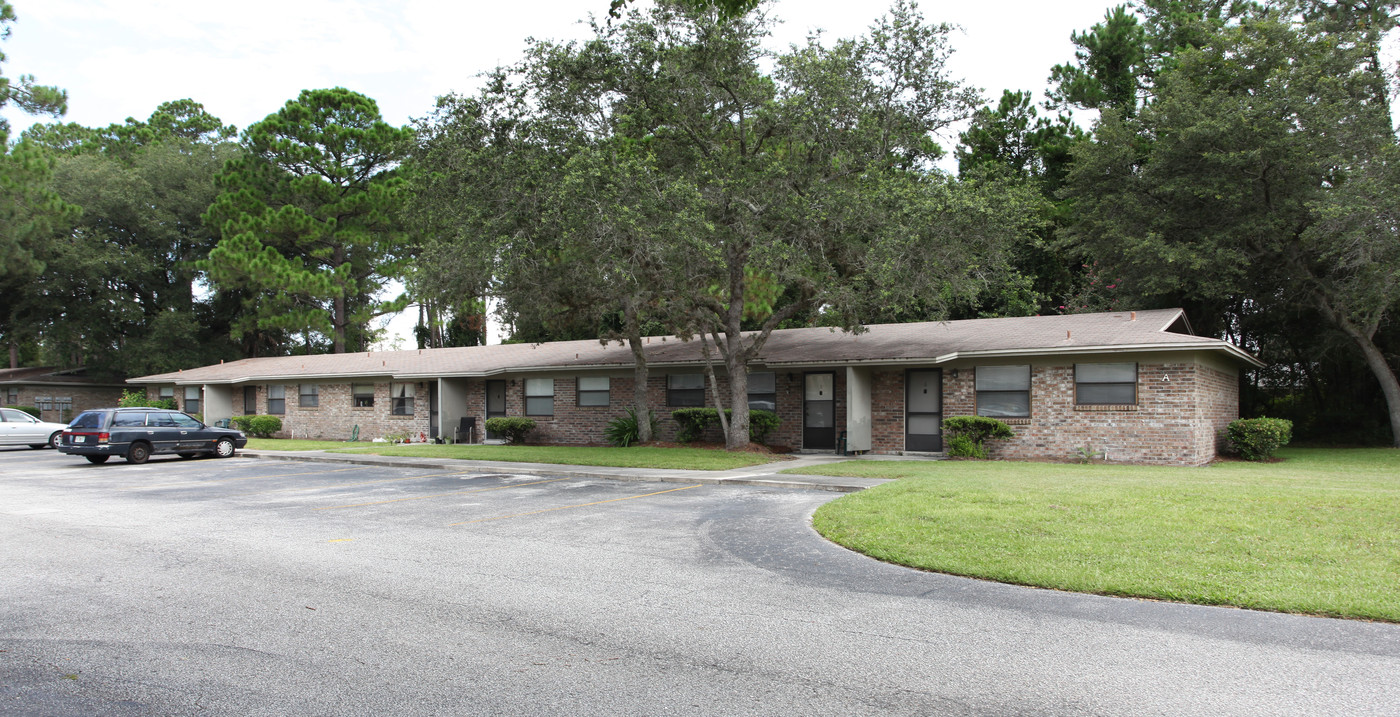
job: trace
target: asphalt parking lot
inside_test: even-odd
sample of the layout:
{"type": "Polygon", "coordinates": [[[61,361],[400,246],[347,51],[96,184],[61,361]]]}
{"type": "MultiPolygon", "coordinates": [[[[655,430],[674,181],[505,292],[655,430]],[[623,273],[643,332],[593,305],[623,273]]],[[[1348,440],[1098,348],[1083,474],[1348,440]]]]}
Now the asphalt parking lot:
{"type": "Polygon", "coordinates": [[[685,714],[988,714],[1396,714],[1400,690],[1400,626],[1057,593],[924,573],[886,565],[826,543],[809,528],[810,512],[839,496],[830,492],[567,477],[273,461],[244,458],[183,460],[158,456],[140,467],[114,461],[100,467],[50,450],[0,450],[0,715],[685,714]]]}

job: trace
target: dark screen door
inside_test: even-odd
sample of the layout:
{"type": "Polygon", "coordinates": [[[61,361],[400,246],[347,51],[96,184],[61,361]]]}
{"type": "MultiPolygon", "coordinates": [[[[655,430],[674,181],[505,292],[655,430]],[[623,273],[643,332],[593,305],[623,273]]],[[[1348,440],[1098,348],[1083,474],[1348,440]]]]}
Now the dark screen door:
{"type": "Polygon", "coordinates": [[[834,399],[834,373],[808,373],[804,375],[803,449],[834,449],[836,442],[834,399]]]}
{"type": "MultiPolygon", "coordinates": [[[[506,382],[502,380],[487,380],[486,385],[486,419],[506,416],[506,382]]],[[[488,430],[486,435],[487,439],[497,439],[501,436],[488,430]]]]}
{"type": "Polygon", "coordinates": [[[913,451],[934,452],[943,451],[941,431],[941,369],[926,370],[911,370],[906,373],[906,450],[913,451]]]}

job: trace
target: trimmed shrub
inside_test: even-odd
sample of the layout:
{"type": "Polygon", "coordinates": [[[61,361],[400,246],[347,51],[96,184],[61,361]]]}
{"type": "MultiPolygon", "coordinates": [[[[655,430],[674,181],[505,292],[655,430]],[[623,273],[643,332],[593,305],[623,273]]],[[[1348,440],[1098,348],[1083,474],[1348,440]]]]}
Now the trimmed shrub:
{"type": "Polygon", "coordinates": [[[984,459],[988,457],[984,448],[970,437],[965,435],[951,435],[947,442],[946,451],[948,456],[984,459]]]}
{"type": "Polygon", "coordinates": [[[1242,458],[1253,461],[1271,458],[1276,450],[1290,442],[1292,430],[1292,422],[1286,419],[1261,417],[1248,419],[1237,419],[1227,426],[1227,438],[1242,458]]]}
{"type": "Polygon", "coordinates": [[[34,406],[7,405],[6,408],[18,410],[28,414],[36,418],[42,418],[41,410],[34,406]]]}
{"type": "Polygon", "coordinates": [[[535,421],[525,417],[496,417],[485,420],[485,430],[502,435],[508,444],[516,444],[523,443],[525,435],[536,427],[535,421]]]}
{"type": "Polygon", "coordinates": [[[762,409],[751,409],[750,414],[750,422],[749,431],[750,439],[758,443],[766,445],[768,436],[781,425],[781,419],[775,412],[762,409]]]}
{"type": "Polygon", "coordinates": [[[947,443],[947,454],[954,456],[980,458],[985,459],[987,455],[984,442],[991,439],[1002,439],[1014,437],[1014,433],[1010,427],[1003,422],[993,418],[978,416],[959,416],[943,419],[943,429],[949,436],[947,443]]]}
{"type": "MultiPolygon", "coordinates": [[[[609,422],[604,431],[605,438],[611,445],[619,447],[627,447],[638,442],[640,433],[638,415],[635,408],[628,408],[625,416],[618,417],[609,422]]],[[[654,412],[648,411],[648,416],[652,436],[656,434],[658,422],[654,412]]]]}
{"type": "Polygon", "coordinates": [[[671,417],[678,424],[677,441],[683,443],[688,443],[699,439],[707,428],[718,424],[718,412],[713,408],[684,408],[672,411],[671,417]]]}
{"type": "Polygon", "coordinates": [[[251,436],[259,438],[269,438],[282,430],[282,421],[278,416],[257,415],[235,416],[230,419],[235,427],[251,436]]]}
{"type": "MultiPolygon", "coordinates": [[[[677,441],[686,443],[699,439],[708,428],[719,425],[718,411],[714,408],[686,408],[673,411],[671,415],[679,426],[677,441]]],[[[769,434],[781,424],[781,419],[775,412],[760,409],[750,410],[749,439],[764,445],[769,434]]],[[[726,419],[732,419],[732,409],[725,409],[726,419]]]]}

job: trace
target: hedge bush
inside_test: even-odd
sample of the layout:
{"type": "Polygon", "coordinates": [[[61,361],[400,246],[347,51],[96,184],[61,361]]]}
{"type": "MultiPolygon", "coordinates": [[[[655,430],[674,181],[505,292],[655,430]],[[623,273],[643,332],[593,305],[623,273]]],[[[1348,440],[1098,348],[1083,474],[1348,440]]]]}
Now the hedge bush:
{"type": "Polygon", "coordinates": [[[987,455],[984,442],[991,439],[1001,439],[1014,437],[1014,431],[1005,423],[993,418],[978,416],[959,416],[943,419],[943,430],[950,436],[947,442],[947,455],[954,456],[986,459],[987,455]]]}
{"type": "Polygon", "coordinates": [[[1237,419],[1227,426],[1227,435],[1230,442],[1243,459],[1253,461],[1271,458],[1276,450],[1290,442],[1292,430],[1292,422],[1286,419],[1261,417],[1248,419],[1237,419]]]}
{"type": "Polygon", "coordinates": [[[282,430],[282,421],[278,416],[260,415],[249,415],[245,416],[235,416],[230,419],[235,427],[251,436],[259,438],[269,438],[282,430]]]}
{"type": "MultiPolygon", "coordinates": [[[[671,415],[678,425],[677,442],[687,443],[699,439],[706,429],[719,424],[718,411],[714,408],[686,408],[673,411],[671,415]]],[[[769,434],[781,424],[781,418],[774,412],[761,409],[751,409],[750,414],[749,437],[751,441],[764,444],[769,434]]],[[[726,419],[732,419],[732,409],[725,409],[726,419]]]]}
{"type": "Polygon", "coordinates": [[[28,414],[36,418],[42,419],[41,410],[34,406],[29,406],[9,405],[4,407],[7,408],[18,410],[28,414]]]}
{"type": "MultiPolygon", "coordinates": [[[[638,415],[635,408],[629,408],[625,415],[612,420],[607,425],[604,431],[605,438],[611,445],[619,447],[627,447],[638,442],[640,433],[638,415]]],[[[648,411],[648,416],[652,436],[656,434],[658,421],[654,412],[648,411]]]]}
{"type": "Polygon", "coordinates": [[[525,435],[536,427],[535,421],[525,417],[494,417],[486,420],[484,425],[486,430],[503,436],[506,442],[510,444],[523,443],[525,435]]]}

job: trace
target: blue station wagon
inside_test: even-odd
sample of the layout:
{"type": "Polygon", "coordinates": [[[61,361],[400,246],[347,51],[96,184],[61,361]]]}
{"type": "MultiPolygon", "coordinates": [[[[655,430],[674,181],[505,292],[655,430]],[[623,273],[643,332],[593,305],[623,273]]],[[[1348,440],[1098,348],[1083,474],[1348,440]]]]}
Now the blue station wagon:
{"type": "Polygon", "coordinates": [[[248,439],[242,431],[209,426],[183,412],[153,408],[111,408],[85,411],[76,417],[62,433],[56,448],[66,454],[81,455],[94,464],[104,463],[113,455],[124,457],[127,462],[140,464],[156,453],[174,453],[183,458],[190,458],[200,454],[211,454],[218,457],[232,457],[236,449],[245,447],[248,439]]]}

